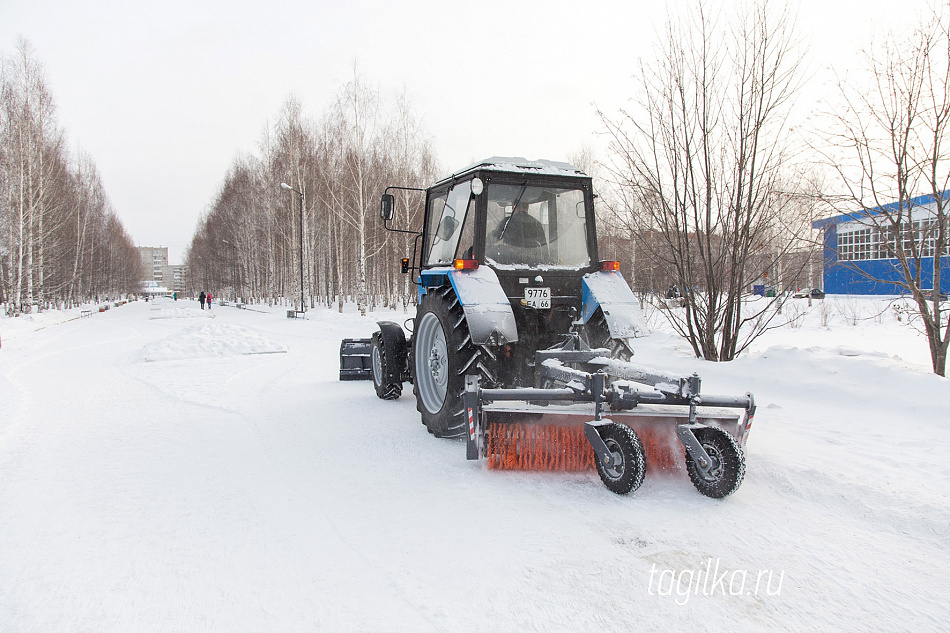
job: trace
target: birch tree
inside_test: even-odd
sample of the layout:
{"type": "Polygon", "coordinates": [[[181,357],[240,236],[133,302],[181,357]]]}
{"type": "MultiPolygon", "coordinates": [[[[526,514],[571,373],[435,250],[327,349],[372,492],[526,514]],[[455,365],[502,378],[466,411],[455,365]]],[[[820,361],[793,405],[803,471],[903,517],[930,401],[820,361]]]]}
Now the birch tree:
{"type": "Polygon", "coordinates": [[[788,111],[800,79],[793,24],[788,12],[765,2],[722,23],[699,3],[668,21],[651,63],[642,63],[636,78],[638,90],[634,107],[614,118],[601,113],[601,119],[610,139],[610,157],[604,169],[626,207],[621,210],[642,253],[667,270],[684,293],[685,311],[669,311],[672,325],[688,340],[696,356],[715,361],[731,360],[768,328],[776,313],[771,304],[752,309],[743,296],[759,271],[750,270],[751,263],[767,255],[778,260],[804,244],[794,239],[808,228],[801,180],[788,167],[786,138],[788,111]]]}
{"type": "Polygon", "coordinates": [[[90,158],[81,157],[75,164],[65,148],[65,131],[59,124],[51,88],[47,84],[42,67],[28,41],[21,39],[14,54],[0,59],[0,263],[0,296],[9,314],[18,314],[47,306],[93,298],[97,294],[132,293],[139,289],[140,259],[127,257],[133,245],[108,203],[90,158]]]}
{"type": "MultiPolygon", "coordinates": [[[[186,257],[193,284],[232,284],[234,259],[239,259],[249,299],[288,302],[299,296],[300,230],[298,199],[278,187],[284,181],[304,194],[303,240],[306,301],[333,304],[342,312],[345,301],[354,300],[363,314],[380,303],[395,305],[399,256],[408,256],[411,244],[395,240],[383,229],[376,212],[380,195],[387,184],[424,185],[433,180],[436,169],[429,139],[405,98],[399,98],[393,108],[387,109],[380,95],[366,86],[358,76],[344,87],[316,123],[305,117],[300,104],[290,98],[273,125],[265,127],[258,155],[238,159],[228,173],[208,212],[200,219],[186,257]]],[[[419,195],[405,207],[406,223],[421,223],[422,200],[419,195]]],[[[404,307],[412,297],[408,280],[398,279],[404,307]]]]}

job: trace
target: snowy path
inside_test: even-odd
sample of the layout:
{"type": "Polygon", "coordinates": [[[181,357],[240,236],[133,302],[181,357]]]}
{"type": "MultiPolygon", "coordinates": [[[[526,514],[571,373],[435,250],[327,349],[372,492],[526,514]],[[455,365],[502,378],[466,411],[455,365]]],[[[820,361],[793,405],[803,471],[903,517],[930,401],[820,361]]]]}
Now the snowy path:
{"type": "MultiPolygon", "coordinates": [[[[868,357],[823,359],[819,353],[777,349],[722,367],[701,367],[709,392],[755,391],[761,408],[750,442],[747,480],[737,494],[721,503],[700,496],[685,476],[649,477],[637,494],[620,498],[606,491],[594,474],[499,473],[465,461],[463,444],[431,438],[419,422],[409,388],[395,404],[377,400],[369,383],[336,381],[340,338],[369,335],[374,319],[319,311],[306,321],[216,306],[213,319],[181,302],[175,318],[158,318],[153,304],[137,303],[11,338],[4,332],[0,375],[0,631],[559,631],[704,629],[711,630],[942,630],[950,617],[945,597],[950,587],[950,470],[939,457],[948,447],[948,382],[868,357]],[[820,373],[842,367],[862,372],[866,381],[895,388],[887,397],[847,381],[824,394],[820,373]],[[804,393],[781,379],[790,370],[809,374],[804,393]],[[720,567],[719,584],[699,578],[709,562],[720,567]],[[771,585],[752,592],[758,572],[771,572],[771,585]],[[729,595],[744,572],[744,595],[729,595]]],[[[696,361],[677,355],[661,337],[641,353],[667,356],[650,364],[690,369],[696,361]]]]}

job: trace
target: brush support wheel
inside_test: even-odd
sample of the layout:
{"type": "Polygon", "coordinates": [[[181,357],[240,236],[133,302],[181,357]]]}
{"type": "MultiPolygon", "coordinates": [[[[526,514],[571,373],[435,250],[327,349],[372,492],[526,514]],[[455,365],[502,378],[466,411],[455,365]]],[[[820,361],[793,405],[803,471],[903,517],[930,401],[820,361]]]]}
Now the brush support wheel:
{"type": "Polygon", "coordinates": [[[641,441],[634,431],[628,426],[616,422],[599,428],[599,433],[612,456],[613,461],[610,466],[605,466],[600,459],[595,459],[599,476],[606,487],[616,494],[627,494],[639,488],[644,479],[646,467],[645,455],[641,441]]]}
{"type": "Polygon", "coordinates": [[[734,493],[744,479],[745,465],[744,454],[731,435],[718,428],[706,427],[692,431],[713,462],[707,471],[703,472],[690,456],[686,453],[686,464],[688,473],[693,484],[703,495],[713,498],[722,498],[734,493]]]}

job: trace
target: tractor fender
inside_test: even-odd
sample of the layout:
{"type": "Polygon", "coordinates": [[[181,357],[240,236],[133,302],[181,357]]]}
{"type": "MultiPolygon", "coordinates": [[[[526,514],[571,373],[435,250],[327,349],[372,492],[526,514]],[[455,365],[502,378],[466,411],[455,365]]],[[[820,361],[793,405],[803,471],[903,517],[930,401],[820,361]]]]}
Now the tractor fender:
{"type": "Polygon", "coordinates": [[[620,273],[616,271],[596,271],[584,276],[582,282],[582,307],[581,320],[586,324],[595,313],[598,307],[602,309],[611,337],[615,339],[637,338],[648,335],[650,331],[646,324],[638,301],[620,273]]]}
{"type": "Polygon", "coordinates": [[[457,270],[447,267],[432,268],[422,271],[420,279],[420,292],[429,287],[440,285],[446,277],[451,284],[463,308],[472,341],[475,345],[483,345],[489,343],[501,345],[518,341],[517,326],[509,300],[500,283],[494,270],[483,266],[473,270],[457,270]]]}

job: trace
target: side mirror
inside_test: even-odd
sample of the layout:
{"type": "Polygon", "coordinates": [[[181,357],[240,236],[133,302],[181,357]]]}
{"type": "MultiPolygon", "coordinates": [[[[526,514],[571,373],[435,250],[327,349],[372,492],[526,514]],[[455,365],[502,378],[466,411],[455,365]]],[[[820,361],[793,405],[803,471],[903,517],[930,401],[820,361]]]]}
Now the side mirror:
{"type": "Polygon", "coordinates": [[[438,238],[443,241],[448,241],[454,233],[458,225],[458,221],[452,216],[447,216],[442,219],[437,232],[438,238]]]}
{"type": "Polygon", "coordinates": [[[384,193],[381,198],[380,211],[380,216],[383,221],[387,222],[392,220],[394,216],[394,210],[395,202],[393,194],[384,193]]]}

